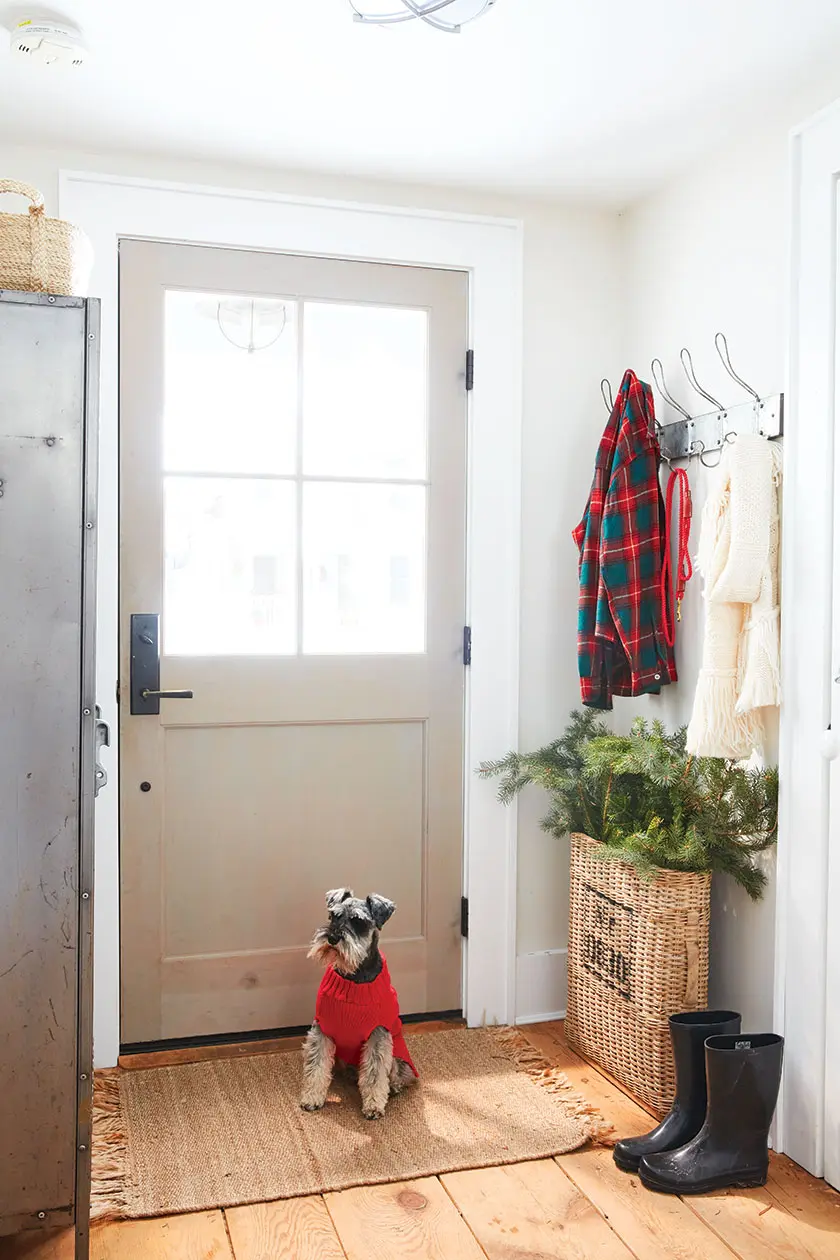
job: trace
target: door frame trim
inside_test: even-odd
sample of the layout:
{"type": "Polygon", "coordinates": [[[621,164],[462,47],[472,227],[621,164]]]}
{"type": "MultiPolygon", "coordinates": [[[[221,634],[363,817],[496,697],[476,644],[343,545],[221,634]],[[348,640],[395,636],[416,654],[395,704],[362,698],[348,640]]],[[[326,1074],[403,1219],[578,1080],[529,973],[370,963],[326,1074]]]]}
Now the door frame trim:
{"type": "MultiPolygon", "coordinates": [[[[838,360],[837,331],[838,134],[840,102],[798,127],[790,138],[790,287],[787,422],[784,449],[782,580],[785,610],[782,620],[782,705],[780,735],[780,801],[777,879],[774,1019],[777,1032],[785,1036],[785,1071],[776,1118],[774,1146],[818,1177],[840,1178],[840,1136],[825,1133],[827,1089],[834,1091],[835,1106],[840,1106],[840,1086],[827,1071],[827,1029],[832,1007],[828,989],[828,951],[840,945],[839,925],[828,916],[829,897],[837,897],[840,861],[831,859],[830,800],[837,809],[840,761],[827,761],[824,743],[829,725],[837,727],[840,698],[832,681],[840,655],[840,559],[834,498],[840,479],[840,445],[835,438],[838,360]],[[807,242],[835,240],[833,267],[807,242]],[[824,461],[814,461],[816,450],[829,453],[824,461]]],[[[836,1021],[840,993],[834,995],[836,1021]]]]}
{"type": "MultiPolygon", "coordinates": [[[[470,274],[470,345],[477,357],[476,387],[469,395],[467,619],[473,630],[474,656],[467,676],[465,736],[464,889],[470,903],[470,937],[463,950],[463,1008],[469,1025],[512,1023],[515,1015],[517,811],[498,807],[493,786],[477,779],[476,765],[518,745],[523,295],[523,223],[519,220],[156,181],[85,172],[59,171],[59,214],[81,226],[93,243],[95,259],[91,288],[102,302],[97,688],[104,719],[118,732],[116,701],[118,610],[118,240],[125,236],[462,270],[470,274]]],[[[97,805],[95,902],[95,1060],[97,1067],[116,1066],[119,1050],[119,797],[118,746],[113,747],[110,786],[97,805]]]]}

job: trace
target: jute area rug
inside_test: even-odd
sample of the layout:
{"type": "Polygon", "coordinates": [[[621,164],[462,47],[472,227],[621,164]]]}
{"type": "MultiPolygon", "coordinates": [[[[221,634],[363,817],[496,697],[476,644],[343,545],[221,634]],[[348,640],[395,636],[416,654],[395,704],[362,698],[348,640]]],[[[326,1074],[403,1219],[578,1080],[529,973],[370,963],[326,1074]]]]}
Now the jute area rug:
{"type": "Polygon", "coordinates": [[[368,1123],[361,1116],[357,1089],[338,1078],[325,1110],[310,1115],[299,1110],[300,1055],[288,1052],[178,1066],[97,1074],[94,1101],[93,1181],[92,1214],[94,1219],[150,1217],[274,1200],[548,1157],[571,1151],[606,1132],[599,1117],[516,1031],[454,1029],[410,1037],[411,1049],[421,1080],[389,1103],[384,1120],[368,1123]]]}

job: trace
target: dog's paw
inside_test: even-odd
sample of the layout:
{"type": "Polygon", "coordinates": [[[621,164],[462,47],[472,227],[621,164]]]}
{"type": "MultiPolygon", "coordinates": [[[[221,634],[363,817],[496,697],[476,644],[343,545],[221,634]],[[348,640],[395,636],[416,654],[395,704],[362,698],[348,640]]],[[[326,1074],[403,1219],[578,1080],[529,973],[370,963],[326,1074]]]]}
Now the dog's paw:
{"type": "Polygon", "coordinates": [[[310,1113],[317,1112],[323,1109],[325,1104],[314,1102],[308,1102],[302,1101],[300,1105],[302,1110],[310,1113]]]}
{"type": "Polygon", "coordinates": [[[376,1108],[369,1108],[362,1111],[363,1116],[366,1120],[373,1121],[382,1119],[384,1115],[384,1110],[376,1108]]]}

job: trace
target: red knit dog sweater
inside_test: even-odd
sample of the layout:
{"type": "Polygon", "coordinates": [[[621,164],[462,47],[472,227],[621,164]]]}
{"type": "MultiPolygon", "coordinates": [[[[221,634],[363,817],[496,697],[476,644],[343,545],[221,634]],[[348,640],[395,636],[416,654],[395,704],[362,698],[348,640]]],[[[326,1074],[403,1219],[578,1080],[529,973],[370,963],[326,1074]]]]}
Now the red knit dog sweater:
{"type": "Polygon", "coordinates": [[[369,983],[355,983],[342,976],[331,966],[325,973],[317,994],[315,1019],[324,1034],[336,1044],[336,1057],[348,1065],[359,1067],[362,1047],[376,1027],[385,1027],[392,1035],[394,1057],[406,1061],[417,1077],[418,1072],[410,1057],[402,1031],[398,998],[391,981],[386,961],[382,957],[382,970],[377,978],[369,983]]]}

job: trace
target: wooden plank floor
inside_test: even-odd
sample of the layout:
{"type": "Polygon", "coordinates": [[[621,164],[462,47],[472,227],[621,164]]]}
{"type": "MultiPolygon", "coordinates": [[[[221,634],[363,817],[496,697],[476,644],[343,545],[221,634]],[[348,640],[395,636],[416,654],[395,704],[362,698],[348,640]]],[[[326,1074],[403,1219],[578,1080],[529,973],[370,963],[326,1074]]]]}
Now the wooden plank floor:
{"type": "MultiPolygon", "coordinates": [[[[636,1178],[617,1171],[607,1150],[587,1149],[552,1160],[466,1172],[283,1202],[206,1212],[153,1221],[125,1222],[94,1227],[90,1249],[93,1260],[530,1260],[782,1260],[838,1260],[840,1256],[840,1196],[783,1157],[772,1156],[768,1187],[683,1200],[647,1193],[636,1178]]],[[[521,1030],[546,1057],[563,1067],[574,1087],[595,1104],[621,1135],[644,1132],[652,1128],[650,1116],[616,1086],[568,1049],[559,1022],[521,1030]]],[[[72,1233],[47,1238],[36,1235],[0,1241],[0,1260],[73,1260],[72,1233]]]]}

